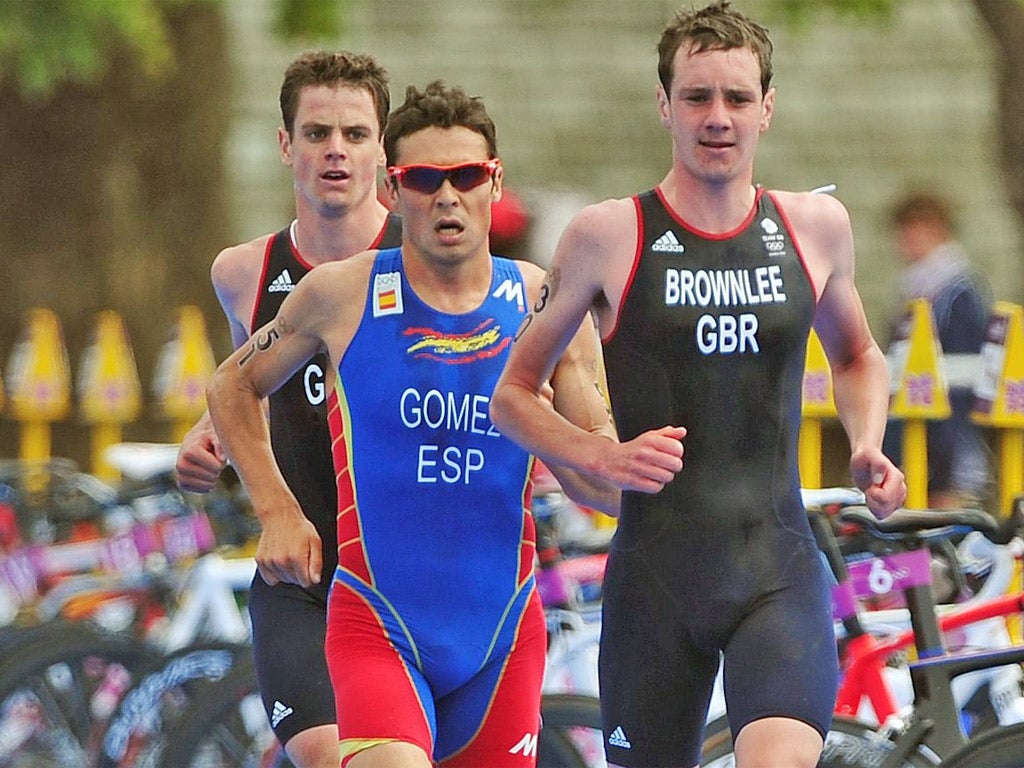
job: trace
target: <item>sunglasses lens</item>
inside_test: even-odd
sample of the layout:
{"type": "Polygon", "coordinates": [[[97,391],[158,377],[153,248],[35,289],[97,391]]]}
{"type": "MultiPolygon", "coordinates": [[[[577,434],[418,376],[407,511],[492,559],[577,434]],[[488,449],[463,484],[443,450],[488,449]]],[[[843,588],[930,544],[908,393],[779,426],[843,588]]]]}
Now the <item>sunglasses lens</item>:
{"type": "Polygon", "coordinates": [[[404,187],[425,194],[432,194],[438,191],[446,179],[450,180],[453,186],[459,191],[466,192],[484,183],[492,177],[494,167],[489,163],[473,163],[449,168],[438,168],[426,166],[405,166],[400,168],[399,183],[404,187]]]}
{"type": "Polygon", "coordinates": [[[446,171],[439,169],[423,167],[407,167],[399,178],[402,185],[415,191],[427,194],[432,194],[440,188],[446,176],[446,171]]]}
{"type": "Polygon", "coordinates": [[[484,165],[469,165],[456,168],[449,171],[448,176],[455,188],[460,191],[466,192],[487,181],[490,177],[490,170],[484,165]]]}

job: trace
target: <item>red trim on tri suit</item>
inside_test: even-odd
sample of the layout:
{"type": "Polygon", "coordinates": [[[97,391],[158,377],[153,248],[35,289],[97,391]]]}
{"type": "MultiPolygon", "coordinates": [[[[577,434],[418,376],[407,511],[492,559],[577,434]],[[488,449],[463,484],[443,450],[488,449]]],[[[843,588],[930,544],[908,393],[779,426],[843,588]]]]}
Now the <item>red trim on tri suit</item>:
{"type": "Polygon", "coordinates": [[[368,250],[373,250],[378,249],[381,241],[385,235],[390,220],[389,216],[385,216],[384,222],[379,232],[367,249],[368,250]]]}
{"type": "Polygon", "coordinates": [[[629,294],[638,268],[643,249],[644,235],[644,225],[639,195],[632,196],[636,215],[636,244],[633,262],[629,275],[619,299],[618,309],[613,327],[607,335],[601,339],[602,343],[607,343],[611,341],[617,331],[626,298],[629,294]]]}
{"type": "Polygon", "coordinates": [[[263,288],[269,266],[270,256],[271,251],[275,238],[278,234],[274,233],[269,236],[264,250],[263,263],[257,285],[257,293],[252,310],[248,325],[250,336],[255,330],[254,325],[264,293],[263,288]]]}
{"type": "MultiPolygon", "coordinates": [[[[359,739],[394,739],[415,744],[432,758],[434,740],[429,720],[407,664],[390,639],[379,615],[363,596],[343,582],[335,582],[329,595],[328,615],[330,619],[325,640],[325,650],[338,716],[338,735],[340,740],[359,739]],[[371,705],[386,700],[387,707],[371,705]]],[[[347,765],[354,755],[349,755],[340,765],[347,765]]]]}
{"type": "Polygon", "coordinates": [[[312,270],[315,266],[306,260],[301,254],[292,238],[292,233],[297,224],[294,220],[289,226],[286,231],[287,240],[290,252],[295,259],[308,271],[312,270]]]}
{"type": "Polygon", "coordinates": [[[327,416],[332,440],[331,449],[334,466],[336,470],[336,480],[338,504],[337,509],[338,562],[366,584],[372,584],[369,567],[362,546],[362,534],[354,497],[354,483],[348,458],[343,422],[337,391],[332,389],[328,397],[327,408],[327,416]],[[348,552],[343,559],[342,551],[356,546],[355,554],[348,552]],[[344,467],[341,471],[337,472],[337,467],[344,467]]]}
{"type": "Polygon", "coordinates": [[[774,194],[769,191],[768,195],[773,201],[787,231],[796,251],[798,257],[811,287],[815,300],[815,306],[819,298],[819,294],[810,271],[808,268],[804,254],[788,216],[774,194]]]}
{"type": "MultiPolygon", "coordinates": [[[[524,585],[533,573],[536,553],[536,530],[534,518],[529,511],[530,507],[524,502],[523,515],[522,538],[520,544],[520,559],[517,577],[517,585],[524,585]]],[[[532,489],[532,480],[529,485],[532,489]]]]}
{"type": "Polygon", "coordinates": [[[709,233],[699,229],[688,223],[673,209],[665,197],[659,185],[653,190],[669,215],[673,219],[682,227],[706,240],[719,241],[730,239],[740,234],[749,226],[756,214],[760,198],[764,190],[759,186],[755,188],[755,199],[748,214],[738,226],[729,232],[721,233],[709,233]]]}

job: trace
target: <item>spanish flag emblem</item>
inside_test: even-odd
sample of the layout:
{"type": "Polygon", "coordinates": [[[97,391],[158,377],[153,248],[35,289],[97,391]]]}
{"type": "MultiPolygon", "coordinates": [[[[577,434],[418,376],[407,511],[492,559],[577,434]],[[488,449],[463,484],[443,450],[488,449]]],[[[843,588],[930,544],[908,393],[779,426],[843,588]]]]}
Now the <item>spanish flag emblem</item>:
{"type": "Polygon", "coordinates": [[[389,272],[374,274],[373,303],[373,316],[377,317],[394,314],[402,314],[403,308],[401,276],[399,272],[389,272]]]}

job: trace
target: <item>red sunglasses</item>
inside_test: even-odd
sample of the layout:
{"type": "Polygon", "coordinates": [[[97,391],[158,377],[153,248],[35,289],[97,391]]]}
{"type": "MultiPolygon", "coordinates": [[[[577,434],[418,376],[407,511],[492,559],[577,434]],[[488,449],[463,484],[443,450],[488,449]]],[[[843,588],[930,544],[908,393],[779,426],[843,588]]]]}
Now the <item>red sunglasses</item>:
{"type": "Polygon", "coordinates": [[[414,165],[391,166],[387,168],[387,174],[403,187],[425,194],[432,194],[438,191],[446,180],[450,181],[453,187],[462,192],[467,192],[493,178],[496,171],[500,166],[500,159],[495,158],[486,161],[467,163],[450,166],[442,166],[422,164],[414,165]]]}

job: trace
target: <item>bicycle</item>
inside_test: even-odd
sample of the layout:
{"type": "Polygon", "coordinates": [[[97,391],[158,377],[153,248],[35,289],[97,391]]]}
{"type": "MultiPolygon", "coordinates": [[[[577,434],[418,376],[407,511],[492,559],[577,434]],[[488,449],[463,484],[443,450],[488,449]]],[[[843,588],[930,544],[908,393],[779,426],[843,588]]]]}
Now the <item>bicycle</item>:
{"type": "MultiPolygon", "coordinates": [[[[11,641],[3,647],[4,659],[0,667],[0,765],[46,765],[48,760],[65,765],[137,765],[141,755],[160,748],[163,728],[195,700],[195,682],[220,678],[250,651],[247,643],[199,641],[197,635],[177,650],[126,634],[97,629],[88,622],[55,621],[26,629],[8,631],[11,641]]],[[[172,625],[182,631],[183,623],[172,625]]]]}
{"type": "MultiPolygon", "coordinates": [[[[0,668],[0,735],[0,766],[16,758],[37,765],[62,753],[64,765],[105,765],[135,764],[143,749],[158,749],[162,718],[173,718],[189,702],[195,681],[220,678],[248,649],[248,618],[237,598],[247,590],[255,568],[253,559],[229,561],[210,551],[215,541],[205,513],[193,511],[172,483],[173,455],[167,446],[130,444],[110,459],[130,480],[116,490],[83,473],[64,473],[60,482],[97,502],[95,516],[76,515],[76,520],[113,531],[82,541],[30,545],[21,552],[20,608],[31,608],[38,622],[71,615],[101,624],[107,631],[98,631],[81,621],[73,629],[74,642],[64,639],[64,629],[10,630],[10,645],[18,651],[6,653],[0,668]],[[73,725],[52,704],[66,695],[93,705],[76,713],[73,725]],[[91,671],[109,669],[102,681],[63,660],[78,660],[91,671]],[[45,632],[45,644],[33,639],[45,632]]],[[[62,509],[46,517],[61,520],[62,509]]]]}
{"type": "Polygon", "coordinates": [[[187,572],[177,605],[160,635],[151,645],[157,653],[157,659],[126,692],[106,727],[97,764],[101,768],[138,764],[140,754],[147,755],[145,765],[155,765],[166,742],[167,723],[175,721],[197,700],[205,696],[203,683],[222,679],[228,672],[251,656],[250,633],[247,614],[236,598],[248,591],[255,569],[253,558],[225,558],[216,553],[209,553],[199,558],[187,572]]]}
{"type": "Polygon", "coordinates": [[[146,663],[145,649],[128,637],[97,631],[86,624],[58,622],[31,628],[15,640],[14,633],[6,633],[13,639],[4,645],[4,662],[0,675],[0,763],[5,768],[52,766],[86,766],[91,764],[98,734],[96,724],[107,719],[134,672],[146,663]]]}
{"type": "Polygon", "coordinates": [[[959,749],[947,757],[941,764],[942,768],[1021,768],[1024,764],[1024,723],[1012,726],[1002,727],[989,731],[971,739],[959,749]]]}
{"type": "MultiPolygon", "coordinates": [[[[916,646],[911,612],[906,609],[861,612],[853,610],[854,600],[870,597],[871,593],[891,589],[898,593],[901,577],[929,582],[929,560],[923,549],[914,553],[862,560],[851,565],[858,578],[845,579],[837,590],[836,611],[846,630],[841,636],[844,676],[837,696],[836,713],[886,723],[913,702],[909,670],[906,665],[890,663],[916,646]]],[[[1005,619],[1024,610],[1024,594],[1008,592],[1022,543],[1016,537],[1007,545],[995,545],[976,531],[971,531],[954,551],[959,564],[980,556],[989,564],[988,578],[966,601],[936,608],[946,652],[961,652],[1004,648],[1012,644],[1005,619]]],[[[1005,725],[1024,721],[1024,697],[1021,693],[1022,673],[1016,665],[980,670],[953,680],[954,697],[961,710],[965,730],[969,733],[997,724],[1005,725]]],[[[1019,524],[1017,519],[1008,519],[1008,530],[1019,524]]]]}
{"type": "MultiPolygon", "coordinates": [[[[941,626],[967,622],[968,611],[957,617],[954,613],[940,618],[928,582],[916,577],[902,585],[912,624],[912,634],[920,660],[908,665],[914,694],[912,711],[901,717],[890,717],[879,730],[841,714],[836,717],[824,745],[820,766],[875,766],[881,768],[937,765],[941,760],[976,749],[963,731],[953,681],[963,674],[1024,662],[1024,646],[951,656],[945,652],[941,626]]],[[[930,531],[948,535],[951,528],[979,530],[996,540],[1007,538],[1007,531],[1020,525],[1020,516],[1024,514],[1024,501],[1018,500],[1010,523],[1001,527],[990,515],[976,510],[920,511],[902,510],[880,522],[864,507],[849,507],[838,512],[841,521],[857,526],[884,543],[888,553],[920,553],[925,549],[930,531]]],[[[720,720],[708,728],[702,766],[731,766],[732,747],[727,724],[720,720]]],[[[867,654],[858,658],[869,659],[874,666],[864,666],[874,674],[854,682],[862,693],[869,691],[881,701],[889,694],[881,674],[881,655],[867,654]]],[[[1016,726],[999,726],[978,736],[978,744],[996,744],[1002,750],[1021,729],[1016,726]]],[[[987,610],[1001,616],[1019,610],[1024,596],[1018,595],[994,602],[987,610]]],[[[870,634],[857,634],[866,645],[873,642],[870,634]]],[[[1022,761],[1016,765],[1024,765],[1024,753],[1017,752],[1022,761]]],[[[976,606],[978,616],[987,609],[976,606]]]]}
{"type": "MultiPolygon", "coordinates": [[[[125,694],[106,727],[97,764],[99,768],[111,768],[122,765],[156,765],[165,744],[166,723],[175,721],[203,694],[206,683],[222,679],[240,663],[245,663],[251,656],[248,616],[238,597],[247,593],[255,571],[255,561],[250,557],[223,557],[217,552],[208,552],[195,559],[175,589],[176,598],[173,609],[155,640],[156,649],[162,655],[125,694]]],[[[108,461],[141,480],[152,474],[170,479],[177,453],[177,446],[143,445],[113,446],[117,454],[107,453],[108,461]]],[[[245,528],[229,518],[242,517],[232,503],[221,507],[221,522],[228,521],[233,531],[245,528]]]]}

